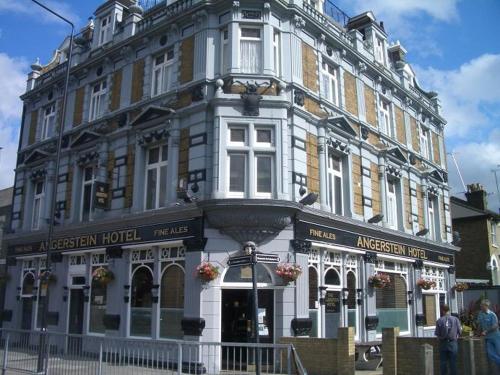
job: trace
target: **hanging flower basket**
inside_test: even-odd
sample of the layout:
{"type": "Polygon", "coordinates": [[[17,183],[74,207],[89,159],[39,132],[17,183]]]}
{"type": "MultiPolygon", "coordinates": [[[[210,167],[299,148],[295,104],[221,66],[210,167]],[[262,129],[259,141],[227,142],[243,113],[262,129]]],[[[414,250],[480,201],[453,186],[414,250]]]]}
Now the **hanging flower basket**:
{"type": "Polygon", "coordinates": [[[453,291],[458,292],[462,292],[468,289],[469,287],[467,283],[457,282],[452,288],[453,291]]]}
{"type": "Polygon", "coordinates": [[[217,266],[215,266],[209,262],[202,262],[201,264],[196,267],[196,274],[197,276],[202,282],[207,283],[216,279],[219,275],[220,274],[219,269],[217,266]]]}
{"type": "Polygon", "coordinates": [[[279,263],[276,268],[275,273],[284,280],[287,284],[293,281],[296,281],[301,274],[302,270],[301,266],[294,263],[279,263]]]}
{"type": "Polygon", "coordinates": [[[371,287],[382,289],[390,285],[391,281],[389,275],[382,273],[377,273],[369,277],[368,282],[371,287]]]}
{"type": "Polygon", "coordinates": [[[98,267],[100,268],[95,269],[93,273],[92,274],[92,279],[93,281],[102,285],[106,285],[110,283],[110,282],[114,280],[114,275],[112,271],[108,269],[103,267],[98,267]]]}
{"type": "Polygon", "coordinates": [[[57,282],[57,278],[55,274],[54,274],[49,271],[42,271],[38,276],[39,279],[42,284],[47,284],[45,283],[52,284],[57,282]]]}
{"type": "Polygon", "coordinates": [[[435,283],[437,282],[430,280],[421,278],[417,280],[416,285],[425,290],[430,290],[431,288],[435,288],[437,284],[435,283]]]}

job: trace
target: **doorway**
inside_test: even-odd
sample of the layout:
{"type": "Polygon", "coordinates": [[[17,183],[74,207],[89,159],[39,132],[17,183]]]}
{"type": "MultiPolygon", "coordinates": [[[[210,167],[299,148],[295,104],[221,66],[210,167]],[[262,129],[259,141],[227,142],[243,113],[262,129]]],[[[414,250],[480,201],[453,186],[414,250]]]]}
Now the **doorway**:
{"type": "MultiPolygon", "coordinates": [[[[69,306],[68,329],[68,333],[71,335],[83,335],[84,309],[84,293],[83,289],[70,289],[70,302],[69,306]]],[[[81,346],[81,337],[70,336],[68,342],[68,351],[71,352],[77,353],[81,346]]]]}

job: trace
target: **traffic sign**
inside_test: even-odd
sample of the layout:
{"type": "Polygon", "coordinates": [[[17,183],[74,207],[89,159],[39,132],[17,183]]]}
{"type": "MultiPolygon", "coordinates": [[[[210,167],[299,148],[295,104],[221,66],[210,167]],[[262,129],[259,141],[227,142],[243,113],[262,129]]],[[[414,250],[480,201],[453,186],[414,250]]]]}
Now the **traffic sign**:
{"type": "Polygon", "coordinates": [[[238,266],[251,265],[252,263],[252,256],[250,255],[246,255],[242,256],[238,256],[230,257],[227,263],[230,267],[233,266],[233,267],[238,266]]]}
{"type": "Polygon", "coordinates": [[[280,260],[279,256],[272,254],[256,253],[256,262],[259,263],[271,263],[276,264],[280,262],[280,260]]]}

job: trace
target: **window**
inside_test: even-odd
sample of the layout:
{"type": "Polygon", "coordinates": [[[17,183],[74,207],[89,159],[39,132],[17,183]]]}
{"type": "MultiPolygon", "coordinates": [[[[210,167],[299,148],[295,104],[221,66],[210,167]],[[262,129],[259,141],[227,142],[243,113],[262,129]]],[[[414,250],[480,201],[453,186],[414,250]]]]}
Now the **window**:
{"type": "Polygon", "coordinates": [[[322,88],[321,86],[322,93],[328,101],[332,102],[336,105],[338,105],[338,70],[332,65],[323,61],[322,66],[322,82],[321,80],[322,88]]]}
{"type": "Polygon", "coordinates": [[[420,128],[420,149],[421,155],[425,158],[429,158],[429,142],[428,137],[429,135],[427,130],[421,127],[420,128]]]}
{"type": "Polygon", "coordinates": [[[166,179],[168,160],[168,146],[166,145],[153,147],[147,150],[146,174],[145,203],[146,210],[157,209],[165,206],[166,200],[166,191],[167,183],[166,179]]]}
{"type": "Polygon", "coordinates": [[[423,311],[425,319],[425,326],[435,326],[437,319],[438,319],[437,314],[437,295],[435,294],[424,294],[423,297],[423,311]]]}
{"type": "Polygon", "coordinates": [[[105,103],[107,91],[107,86],[106,79],[93,85],[92,88],[90,106],[90,113],[89,120],[92,121],[97,119],[103,115],[105,110],[105,103]]]}
{"type": "Polygon", "coordinates": [[[101,20],[100,26],[99,41],[98,45],[100,46],[108,42],[110,38],[112,30],[111,27],[112,26],[111,21],[111,15],[105,15],[101,20]]]}
{"type": "Polygon", "coordinates": [[[181,326],[181,322],[184,312],[184,271],[177,265],[170,265],[165,270],[161,279],[160,304],[160,337],[164,338],[183,339],[183,332],[181,326]]]}
{"type": "Polygon", "coordinates": [[[262,67],[262,48],[261,29],[259,28],[242,27],[240,30],[240,64],[241,72],[252,74],[261,73],[262,67]]]}
{"type": "Polygon", "coordinates": [[[44,113],[41,136],[41,140],[44,140],[49,138],[53,136],[54,132],[55,119],[56,117],[55,104],[54,104],[47,106],[44,112],[44,113]]]}
{"type": "Polygon", "coordinates": [[[375,51],[375,60],[381,64],[385,64],[385,59],[384,42],[382,39],[378,38],[376,38],[374,53],[375,51]]]}
{"type": "Polygon", "coordinates": [[[242,198],[250,194],[258,198],[271,198],[274,190],[275,166],[275,150],[274,129],[269,127],[255,126],[251,125],[244,128],[240,126],[230,126],[228,130],[228,192],[229,196],[242,198]],[[247,136],[252,133],[251,137],[247,136]]]}
{"type": "Polygon", "coordinates": [[[107,283],[99,281],[94,278],[94,274],[107,269],[107,257],[105,253],[93,253],[91,256],[91,273],[90,278],[91,282],[90,299],[89,324],[89,332],[103,334],[105,333],[104,318],[106,312],[107,300],[107,283]]]}
{"type": "Polygon", "coordinates": [[[376,305],[377,315],[379,319],[379,323],[377,327],[377,333],[381,333],[383,328],[399,327],[402,332],[409,331],[408,318],[407,291],[406,280],[401,274],[388,273],[391,281],[389,285],[383,288],[376,289],[376,305]]]}
{"type": "Polygon", "coordinates": [[[40,227],[40,221],[42,214],[42,204],[44,196],[44,181],[39,181],[35,183],[34,199],[33,203],[32,226],[32,230],[38,230],[40,227]]]}
{"type": "Polygon", "coordinates": [[[436,218],[435,207],[436,205],[435,198],[429,195],[428,200],[428,220],[429,238],[431,239],[435,239],[437,238],[436,229],[436,218]]]}
{"type": "Polygon", "coordinates": [[[379,114],[380,130],[385,134],[390,135],[388,136],[393,136],[393,131],[391,119],[391,104],[387,101],[381,98],[380,99],[379,114]]]}
{"type": "Polygon", "coordinates": [[[339,215],[343,215],[343,206],[342,171],[342,162],[341,158],[329,152],[328,159],[327,177],[328,179],[328,202],[330,207],[333,212],[339,215]]]}
{"type": "Polygon", "coordinates": [[[157,56],[154,60],[153,69],[153,82],[152,87],[153,89],[152,96],[156,96],[169,91],[172,87],[173,82],[174,78],[173,72],[174,68],[174,52],[172,49],[161,55],[157,56]]]}
{"type": "Polygon", "coordinates": [[[229,60],[230,57],[229,52],[230,54],[229,45],[229,33],[228,28],[225,28],[221,30],[221,73],[222,75],[227,73],[230,67],[229,60]]]}
{"type": "Polygon", "coordinates": [[[318,312],[319,314],[318,285],[318,273],[316,268],[310,266],[308,269],[309,271],[309,316],[312,321],[311,337],[318,337],[318,323],[319,319],[318,312]]]}
{"type": "Polygon", "coordinates": [[[279,31],[275,29],[274,31],[273,38],[273,47],[274,67],[275,73],[278,78],[281,74],[281,36],[279,31]]]}
{"type": "Polygon", "coordinates": [[[151,269],[146,266],[139,266],[134,270],[132,278],[131,295],[131,308],[130,331],[131,336],[151,337],[152,328],[152,299],[153,277],[151,269]]]}
{"type": "Polygon", "coordinates": [[[492,220],[490,223],[491,225],[491,241],[494,246],[497,246],[497,222],[496,222],[492,220]]]}
{"type": "Polygon", "coordinates": [[[398,220],[397,216],[398,212],[397,200],[396,189],[396,182],[391,180],[387,181],[387,221],[389,228],[396,229],[398,228],[398,220]]]}
{"type": "Polygon", "coordinates": [[[80,214],[80,219],[82,222],[91,221],[93,215],[94,209],[93,200],[94,192],[95,174],[95,170],[93,166],[83,168],[82,189],[82,196],[80,214]]]}

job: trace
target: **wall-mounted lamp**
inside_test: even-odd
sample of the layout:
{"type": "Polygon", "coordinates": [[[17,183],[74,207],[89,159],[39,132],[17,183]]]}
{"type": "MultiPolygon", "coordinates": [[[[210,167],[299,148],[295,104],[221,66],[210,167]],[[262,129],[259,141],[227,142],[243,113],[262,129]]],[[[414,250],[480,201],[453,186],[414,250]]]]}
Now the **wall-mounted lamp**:
{"type": "Polygon", "coordinates": [[[320,299],[319,298],[320,305],[325,305],[325,300],[327,287],[325,286],[322,286],[318,287],[319,291],[320,299]]]}
{"type": "Polygon", "coordinates": [[[304,205],[312,205],[317,201],[318,197],[318,196],[316,193],[310,192],[303,198],[298,202],[304,205]]]}
{"type": "Polygon", "coordinates": [[[408,290],[407,292],[408,300],[408,304],[411,305],[413,301],[414,295],[414,294],[413,290],[408,290]]]}
{"type": "Polygon", "coordinates": [[[345,305],[347,303],[349,295],[349,289],[347,288],[342,288],[342,296],[343,304],[345,305]]]}
{"type": "Polygon", "coordinates": [[[378,214],[374,216],[368,220],[368,223],[374,223],[372,224],[378,223],[383,220],[384,216],[383,214],[378,214]]]}
{"type": "Polygon", "coordinates": [[[429,229],[425,228],[416,233],[416,236],[425,236],[429,231],[429,229]]]}
{"type": "Polygon", "coordinates": [[[363,289],[356,289],[357,304],[360,305],[362,305],[363,293],[363,289]]]}

